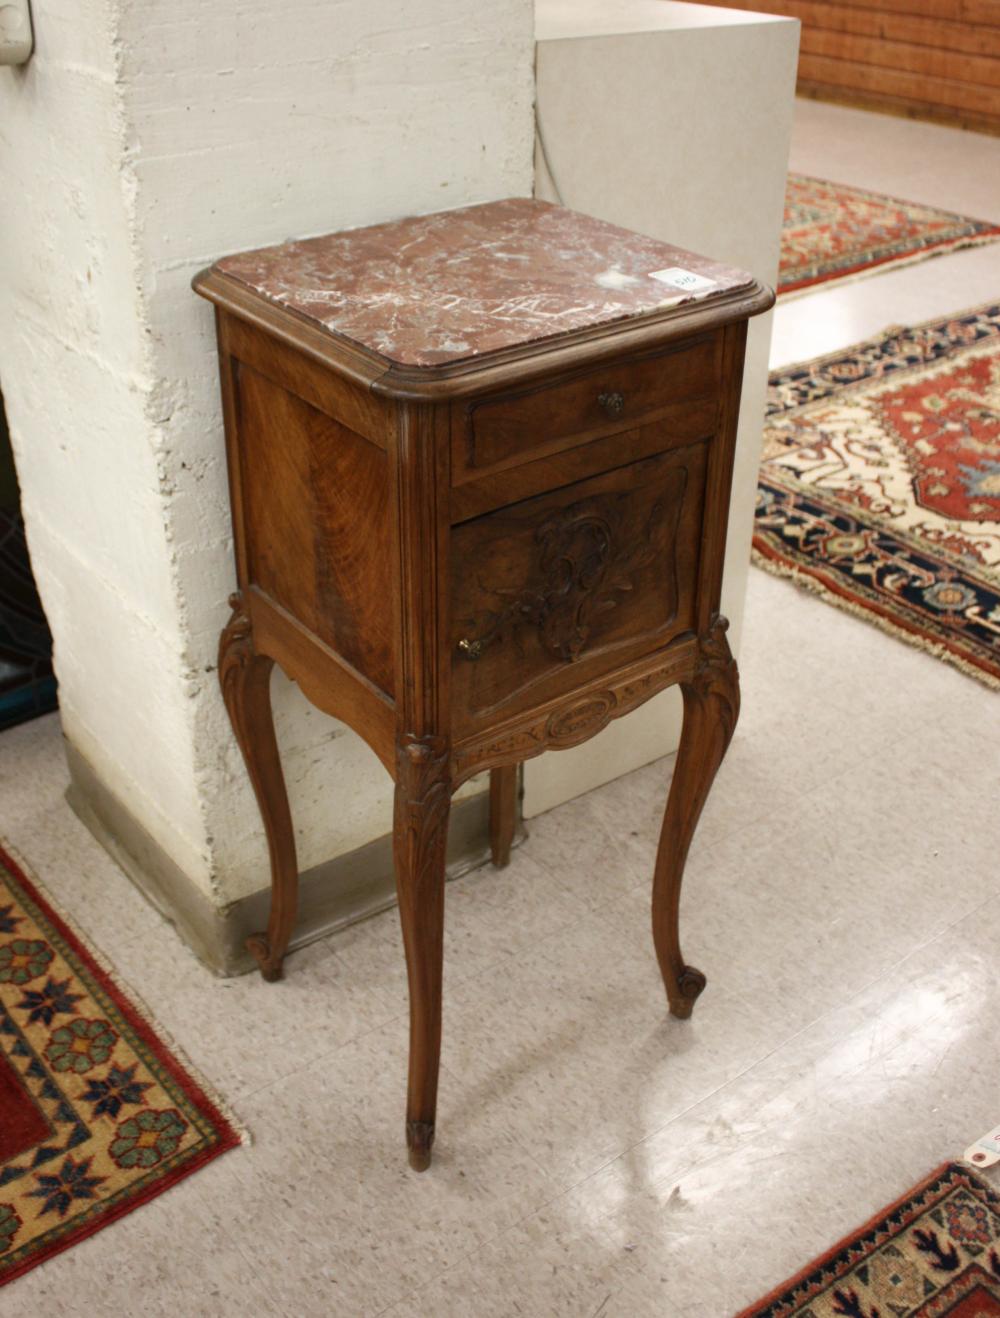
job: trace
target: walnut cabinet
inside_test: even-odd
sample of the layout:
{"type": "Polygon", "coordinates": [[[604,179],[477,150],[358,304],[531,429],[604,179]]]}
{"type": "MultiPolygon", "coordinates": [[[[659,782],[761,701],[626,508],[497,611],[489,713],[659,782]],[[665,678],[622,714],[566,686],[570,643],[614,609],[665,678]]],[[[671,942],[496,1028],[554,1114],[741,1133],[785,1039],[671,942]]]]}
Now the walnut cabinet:
{"type": "Polygon", "coordinates": [[[515,199],[229,256],[195,279],[195,289],[215,304],[238,583],[220,645],[219,670],[223,693],[265,823],[273,881],[270,924],[248,942],[266,980],[278,979],[295,919],[297,872],[294,839],[269,704],[270,671],[276,662],[317,706],[351,726],[368,742],[395,781],[394,852],[410,992],[411,1044],[405,1130],[412,1167],[427,1167],[434,1137],[441,1028],[445,841],[452,792],[474,773],[491,770],[491,842],[495,864],[510,858],[518,763],[547,750],[575,746],[672,683],[683,688],[684,726],[652,882],[652,933],[671,1012],[685,1018],[706,981],[682,956],[677,927],[681,879],[692,833],[738,716],[738,677],[718,608],[747,318],[771,306],[772,293],[743,272],[545,203],[515,199]]]}

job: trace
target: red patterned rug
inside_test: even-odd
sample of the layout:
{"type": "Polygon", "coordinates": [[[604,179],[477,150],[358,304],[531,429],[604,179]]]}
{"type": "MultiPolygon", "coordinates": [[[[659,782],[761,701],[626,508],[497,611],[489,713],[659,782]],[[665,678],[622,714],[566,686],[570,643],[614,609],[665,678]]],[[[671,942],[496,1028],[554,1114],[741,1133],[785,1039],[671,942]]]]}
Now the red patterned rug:
{"type": "Polygon", "coordinates": [[[801,290],[823,282],[866,273],[889,264],[899,265],[1000,238],[1000,224],[975,220],[938,209],[849,186],[795,174],[788,175],[779,274],[779,294],[801,290]]]}
{"type": "Polygon", "coordinates": [[[239,1142],[235,1128],[160,1039],[150,1023],[6,852],[0,850],[0,1286],[142,1205],[239,1142]]]}
{"type": "Polygon", "coordinates": [[[946,1164],[906,1195],[776,1289],[760,1303],[742,1311],[738,1318],[1000,1318],[1000,1196],[961,1164],[946,1164]]]}
{"type": "Polygon", "coordinates": [[[993,687],[1000,687],[1000,305],[991,305],[911,328],[898,329],[835,354],[772,372],[755,522],[754,559],[762,566],[814,590],[828,600],[933,653],[993,687]]]}

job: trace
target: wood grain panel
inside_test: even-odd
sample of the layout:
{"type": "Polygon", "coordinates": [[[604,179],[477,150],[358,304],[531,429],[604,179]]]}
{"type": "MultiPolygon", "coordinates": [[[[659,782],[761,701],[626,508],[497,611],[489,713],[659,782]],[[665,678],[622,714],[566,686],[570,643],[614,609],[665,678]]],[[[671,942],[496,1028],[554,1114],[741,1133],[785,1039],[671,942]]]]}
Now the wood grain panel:
{"type": "Polygon", "coordinates": [[[325,369],[295,349],[270,336],[260,328],[232,316],[227,319],[227,349],[234,357],[260,374],[382,448],[387,448],[395,417],[394,410],[389,402],[325,369]]]}
{"type": "MultiPolygon", "coordinates": [[[[831,33],[837,32],[877,38],[883,41],[924,45],[939,49],[995,57],[1000,56],[1000,27],[992,28],[910,14],[898,14],[853,6],[848,3],[825,3],[821,0],[772,0],[770,11],[799,19],[803,22],[803,38],[821,30],[831,33]]],[[[755,0],[741,1],[740,8],[753,8],[755,0]]]]}
{"type": "Polygon", "coordinates": [[[706,0],[745,10],[758,10],[799,19],[802,23],[798,93],[1000,133],[1000,0],[840,0],[829,4],[816,0],[706,0]]]}
{"type": "Polygon", "coordinates": [[[453,531],[451,629],[453,725],[459,738],[476,725],[532,707],[694,627],[707,445],[699,444],[641,461],[464,523],[453,531]]]}
{"type": "Polygon", "coordinates": [[[853,7],[882,9],[894,12],[918,14],[934,18],[949,19],[975,24],[1000,25],[1000,0],[841,0],[853,7]]]}
{"type": "Polygon", "coordinates": [[[622,361],[532,390],[514,391],[454,408],[457,427],[453,442],[452,470],[454,484],[475,478],[485,470],[505,468],[615,432],[627,431],[675,406],[713,398],[717,395],[721,333],[677,350],[631,362],[622,361]]]}
{"type": "Polygon", "coordinates": [[[238,403],[244,512],[250,531],[249,578],[384,692],[393,695],[391,581],[388,550],[389,518],[388,458],[383,450],[244,364],[238,370],[238,403]]]}
{"type": "Polygon", "coordinates": [[[679,403],[663,410],[657,421],[508,468],[486,472],[477,480],[454,486],[451,491],[450,504],[452,521],[457,523],[532,496],[653,455],[709,438],[718,426],[719,400],[713,397],[690,403],[679,403]]]}
{"type": "MultiPolygon", "coordinates": [[[[818,55],[852,64],[868,64],[887,70],[892,69],[952,81],[958,84],[996,89],[1000,84],[1000,60],[986,56],[973,56],[968,53],[897,41],[880,40],[872,37],[820,30],[803,30],[799,56],[818,55]]],[[[966,103],[971,98],[967,90],[966,103]]],[[[978,93],[972,93],[973,98],[978,99],[978,93]]]]}
{"type": "Polygon", "coordinates": [[[895,98],[902,105],[916,106],[920,104],[952,110],[959,119],[971,103],[978,114],[995,121],[1000,132],[1000,88],[971,88],[966,84],[903,71],[877,68],[867,64],[852,63],[813,55],[804,55],[800,57],[799,78],[812,83],[895,98]]]}

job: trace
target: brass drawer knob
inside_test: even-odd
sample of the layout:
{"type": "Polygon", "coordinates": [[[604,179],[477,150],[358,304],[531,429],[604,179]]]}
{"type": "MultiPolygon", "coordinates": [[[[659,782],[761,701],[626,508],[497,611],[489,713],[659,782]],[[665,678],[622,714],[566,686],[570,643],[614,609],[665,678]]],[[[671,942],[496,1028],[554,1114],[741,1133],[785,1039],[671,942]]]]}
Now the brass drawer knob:
{"type": "Polygon", "coordinates": [[[620,417],[624,410],[625,401],[622,393],[617,391],[603,392],[598,396],[598,403],[607,414],[612,417],[620,417]]]}
{"type": "Polygon", "coordinates": [[[464,638],[458,641],[458,649],[468,661],[473,662],[480,658],[485,648],[485,643],[483,639],[473,640],[464,638]]]}

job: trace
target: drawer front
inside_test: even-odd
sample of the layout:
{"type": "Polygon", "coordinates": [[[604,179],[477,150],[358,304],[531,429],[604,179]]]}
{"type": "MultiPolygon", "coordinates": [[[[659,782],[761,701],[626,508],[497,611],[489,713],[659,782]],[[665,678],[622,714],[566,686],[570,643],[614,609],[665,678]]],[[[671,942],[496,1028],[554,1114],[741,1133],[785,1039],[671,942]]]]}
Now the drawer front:
{"type": "Polygon", "coordinates": [[[452,701],[454,734],[459,738],[500,717],[524,711],[665,644],[673,636],[693,627],[708,443],[701,443],[661,454],[496,511],[453,528],[451,550],[452,701]]]}
{"type": "Polygon", "coordinates": [[[455,485],[478,478],[477,476],[631,428],[664,414],[677,405],[712,399],[717,395],[721,361],[719,336],[710,336],[671,351],[631,362],[617,361],[554,384],[457,406],[453,420],[452,470],[455,485]]]}

